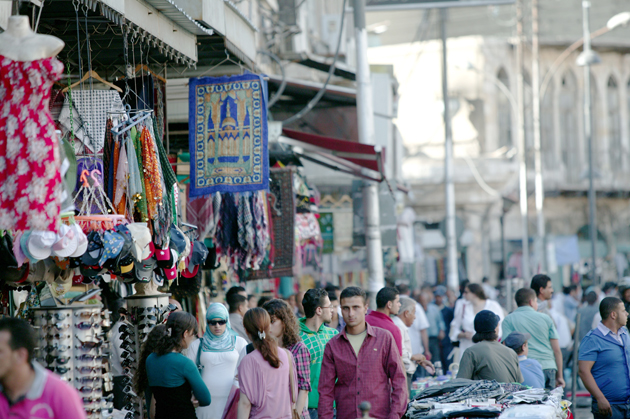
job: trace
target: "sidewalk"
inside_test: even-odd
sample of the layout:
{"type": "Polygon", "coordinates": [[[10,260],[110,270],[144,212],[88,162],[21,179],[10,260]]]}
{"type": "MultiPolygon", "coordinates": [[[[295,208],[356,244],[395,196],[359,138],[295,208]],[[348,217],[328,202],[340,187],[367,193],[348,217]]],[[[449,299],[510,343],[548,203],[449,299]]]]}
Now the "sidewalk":
{"type": "Polygon", "coordinates": [[[590,408],[578,408],[574,410],[573,409],[574,417],[576,419],[593,419],[593,416],[590,408]]]}

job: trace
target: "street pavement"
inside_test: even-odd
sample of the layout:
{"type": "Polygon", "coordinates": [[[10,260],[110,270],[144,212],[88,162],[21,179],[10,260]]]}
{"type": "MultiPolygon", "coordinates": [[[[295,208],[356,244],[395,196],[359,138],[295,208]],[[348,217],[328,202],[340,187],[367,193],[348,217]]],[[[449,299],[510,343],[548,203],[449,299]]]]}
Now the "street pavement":
{"type": "Polygon", "coordinates": [[[575,419],[593,419],[593,415],[590,408],[578,408],[573,410],[574,416],[575,419]]]}

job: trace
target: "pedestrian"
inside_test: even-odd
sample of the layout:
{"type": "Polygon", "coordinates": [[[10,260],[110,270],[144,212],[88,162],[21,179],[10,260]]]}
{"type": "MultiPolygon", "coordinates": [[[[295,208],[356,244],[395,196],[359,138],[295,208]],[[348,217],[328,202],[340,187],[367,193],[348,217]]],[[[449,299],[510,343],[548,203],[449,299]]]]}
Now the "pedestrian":
{"type": "Polygon", "coordinates": [[[248,294],[245,288],[241,286],[235,285],[230,288],[226,293],[225,297],[227,303],[231,295],[238,294],[243,296],[247,299],[248,298],[248,294]]]}
{"type": "Polygon", "coordinates": [[[572,349],[573,341],[572,336],[576,326],[570,322],[560,310],[556,308],[556,302],[553,298],[547,301],[550,315],[558,333],[558,341],[563,357],[564,367],[566,367],[568,362],[572,356],[572,349]]]}
{"type": "Polygon", "coordinates": [[[579,294],[579,290],[577,285],[573,284],[564,289],[564,314],[572,323],[576,323],[576,317],[578,308],[580,304],[579,294]]]}
{"type": "Polygon", "coordinates": [[[412,381],[418,365],[419,364],[430,368],[434,367],[422,353],[412,353],[412,346],[408,331],[413,324],[415,319],[415,301],[409,297],[401,297],[400,301],[401,305],[398,315],[393,317],[394,322],[402,334],[403,348],[402,360],[407,374],[407,380],[408,388],[410,391],[412,381]]]}
{"type": "Polygon", "coordinates": [[[340,298],[342,313],[346,326],[343,331],[332,338],[325,347],[319,386],[319,402],[318,411],[320,419],[331,419],[335,416],[334,405],[336,405],[336,417],[340,419],[353,419],[362,416],[358,406],[362,401],[369,401],[371,405],[370,416],[376,419],[399,419],[405,414],[408,395],[405,374],[398,349],[391,333],[380,328],[371,326],[365,320],[368,307],[367,294],[359,287],[348,287],[342,291],[340,298]]]}
{"type": "Polygon", "coordinates": [[[516,353],[498,342],[500,317],[490,310],[483,310],[476,314],[474,321],[475,334],[472,339],[475,344],[465,350],[460,362],[457,378],[462,378],[476,380],[495,380],[501,383],[520,383],[524,380],[519,367],[519,362],[516,353]]]}
{"type": "MultiPolygon", "coordinates": [[[[146,391],[149,387],[146,366],[146,360],[154,351],[157,347],[159,342],[166,331],[166,325],[157,325],[149,333],[141,348],[140,356],[138,360],[138,367],[133,378],[134,382],[134,388],[137,396],[144,397],[150,419],[155,417],[155,399],[151,393],[146,391]]],[[[119,410],[132,410],[130,409],[123,409],[130,400],[131,396],[128,392],[123,394],[123,399],[128,399],[119,410]]],[[[131,377],[127,375],[123,375],[124,379],[123,384],[123,390],[130,381],[131,377]]]]}
{"type": "Polygon", "coordinates": [[[308,349],[301,339],[299,333],[299,328],[297,319],[288,304],[282,300],[276,299],[272,299],[264,304],[263,308],[267,311],[270,316],[270,334],[276,341],[279,347],[284,348],[290,351],[293,357],[293,363],[295,367],[297,375],[297,379],[298,395],[296,403],[296,411],[301,413],[301,419],[309,419],[308,406],[308,395],[311,390],[310,375],[310,371],[311,357],[308,349]]]}
{"type": "Polygon", "coordinates": [[[505,346],[514,350],[518,357],[519,365],[523,378],[523,385],[534,388],[545,388],[545,380],[541,364],[536,360],[527,357],[529,351],[528,340],[532,337],[528,333],[512,332],[506,338],[504,342],[505,346]]]}
{"type": "Polygon", "coordinates": [[[296,317],[301,318],[305,316],[305,313],[304,308],[302,304],[305,294],[305,292],[303,291],[299,291],[296,298],[296,304],[297,310],[296,317]]]}
{"type": "MultiPolygon", "coordinates": [[[[424,308],[420,305],[420,299],[421,291],[417,290],[414,291],[414,296],[412,297],[410,289],[408,285],[403,283],[396,286],[401,296],[405,296],[413,298],[415,305],[415,319],[413,324],[407,328],[412,348],[411,354],[423,354],[429,361],[432,357],[429,348],[428,328],[430,327],[424,308]]],[[[412,381],[418,378],[426,376],[426,370],[421,368],[416,370],[416,374],[412,377],[412,381]]],[[[431,289],[430,286],[424,285],[421,289],[431,289]]]]}
{"type": "Polygon", "coordinates": [[[558,386],[564,387],[563,368],[563,359],[558,340],[558,334],[555,326],[550,316],[537,312],[537,296],[532,288],[520,288],[515,295],[515,300],[518,308],[503,320],[503,341],[512,332],[517,331],[532,335],[528,342],[529,352],[529,357],[537,360],[541,364],[545,378],[545,388],[552,389],[558,386]]]}
{"type": "Polygon", "coordinates": [[[389,331],[392,335],[396,343],[400,355],[402,356],[402,336],[400,331],[393,321],[391,316],[394,316],[398,314],[400,307],[400,301],[399,292],[396,288],[390,287],[384,287],[376,294],[376,310],[373,311],[365,317],[365,321],[372,326],[381,328],[389,331]]]}
{"type": "Polygon", "coordinates": [[[433,292],[429,289],[422,292],[420,296],[420,303],[426,314],[429,325],[427,331],[429,346],[430,359],[435,360],[440,360],[440,343],[446,334],[446,329],[443,317],[441,312],[437,305],[433,302],[434,298],[433,292]]]}
{"type": "Polygon", "coordinates": [[[0,418],[28,418],[45,417],[71,419],[86,419],[86,414],[80,396],[76,389],[42,366],[34,360],[34,354],[35,348],[38,344],[34,329],[25,321],[20,319],[7,317],[0,319],[0,418]]]}
{"type": "Polygon", "coordinates": [[[597,303],[598,297],[597,293],[595,291],[591,291],[586,294],[585,300],[586,304],[578,310],[578,314],[580,318],[579,324],[577,326],[578,332],[577,336],[577,340],[580,341],[593,329],[593,325],[594,319],[597,315],[599,310],[597,303]]]}
{"type": "Polygon", "coordinates": [[[325,325],[338,331],[341,331],[345,325],[340,315],[339,301],[337,296],[334,291],[328,291],[329,299],[332,305],[332,311],[331,321],[325,325]]]}
{"type": "Polygon", "coordinates": [[[454,316],[454,309],[448,305],[447,290],[445,286],[440,285],[435,287],[434,293],[435,303],[440,310],[444,323],[446,332],[444,337],[440,342],[440,359],[445,370],[449,368],[451,362],[448,358],[448,355],[453,351],[453,346],[449,336],[450,327],[454,316]]]}
{"type": "Polygon", "coordinates": [[[196,408],[197,419],[210,419],[221,418],[231,392],[237,370],[237,363],[240,353],[248,343],[234,331],[230,324],[228,311],[222,303],[211,303],[206,312],[206,329],[203,337],[193,342],[187,350],[187,357],[201,368],[201,376],[212,396],[212,405],[196,408]]]}
{"type": "Polygon", "coordinates": [[[246,340],[247,343],[251,343],[243,325],[243,319],[244,315],[248,310],[248,302],[247,298],[239,294],[233,294],[228,297],[229,315],[230,324],[232,329],[241,337],[246,340]]]}
{"type": "Polygon", "coordinates": [[[579,371],[580,377],[592,397],[592,412],[595,419],[622,419],[627,417],[630,406],[630,339],[628,335],[628,330],[625,326],[628,319],[628,313],[622,300],[615,297],[605,297],[600,304],[599,309],[602,320],[595,329],[589,332],[582,341],[579,350],[579,371]]]}
{"type": "Polygon", "coordinates": [[[170,419],[176,417],[180,419],[196,419],[195,407],[192,402],[192,395],[196,398],[200,406],[208,406],[212,403],[210,393],[199,372],[195,363],[182,354],[182,350],[187,349],[196,338],[198,327],[195,317],[187,312],[181,311],[170,314],[154,352],[147,357],[146,364],[147,375],[150,394],[154,396],[156,401],[155,412],[155,419],[170,419]]]}
{"type": "Polygon", "coordinates": [[[487,299],[482,287],[478,284],[469,283],[464,286],[463,294],[463,302],[456,304],[454,316],[449,333],[451,341],[459,341],[459,357],[452,361],[458,363],[466,349],[473,345],[472,337],[475,334],[474,321],[476,315],[483,310],[488,310],[494,312],[499,318],[499,337],[502,333],[501,323],[504,317],[503,310],[497,302],[487,299]]]}
{"type": "Polygon", "coordinates": [[[248,303],[248,309],[258,307],[258,297],[254,294],[250,294],[252,295],[248,295],[247,299],[248,303]]]}
{"type": "Polygon", "coordinates": [[[498,296],[498,292],[496,288],[491,286],[489,283],[489,278],[484,276],[482,279],[482,286],[485,294],[488,299],[496,301],[498,296]]]}
{"type": "Polygon", "coordinates": [[[531,282],[530,286],[532,290],[534,290],[538,299],[538,309],[537,311],[545,314],[549,314],[548,300],[550,300],[553,296],[553,286],[550,277],[544,274],[538,274],[533,276],[531,282]]]}
{"type": "Polygon", "coordinates": [[[254,308],[246,312],[244,319],[244,325],[255,350],[244,356],[238,367],[238,374],[240,389],[240,397],[238,405],[238,419],[291,419],[293,405],[292,398],[297,392],[297,377],[291,354],[286,350],[278,347],[277,342],[271,337],[269,313],[261,308],[254,308]]]}
{"type": "Polygon", "coordinates": [[[315,288],[307,291],[304,295],[302,302],[302,306],[305,313],[305,317],[299,320],[300,332],[300,337],[308,349],[311,357],[310,374],[311,391],[308,398],[308,410],[311,419],[318,419],[318,406],[319,396],[318,387],[320,379],[320,374],[325,346],[333,336],[338,334],[337,330],[328,327],[323,324],[332,321],[332,305],[325,289],[315,288]]]}

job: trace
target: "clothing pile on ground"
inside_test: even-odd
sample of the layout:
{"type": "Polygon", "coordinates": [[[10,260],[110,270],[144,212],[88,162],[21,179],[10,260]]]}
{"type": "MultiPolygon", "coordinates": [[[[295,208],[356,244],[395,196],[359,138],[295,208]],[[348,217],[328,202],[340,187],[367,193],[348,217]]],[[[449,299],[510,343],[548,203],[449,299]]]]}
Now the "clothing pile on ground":
{"type": "Polygon", "coordinates": [[[569,402],[562,400],[563,391],[560,387],[552,391],[540,389],[530,389],[518,384],[500,384],[493,380],[480,380],[454,379],[443,384],[430,387],[421,392],[410,401],[405,418],[410,419],[437,419],[463,417],[498,417],[502,418],[523,417],[546,419],[570,419],[569,402]]]}

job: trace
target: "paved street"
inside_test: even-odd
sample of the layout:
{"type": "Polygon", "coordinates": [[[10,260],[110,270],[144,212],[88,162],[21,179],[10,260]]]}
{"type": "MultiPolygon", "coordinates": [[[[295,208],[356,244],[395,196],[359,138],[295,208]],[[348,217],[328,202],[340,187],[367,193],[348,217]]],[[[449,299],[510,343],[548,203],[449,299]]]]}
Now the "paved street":
{"type": "Polygon", "coordinates": [[[590,408],[578,408],[578,409],[573,410],[575,419],[592,419],[593,417],[590,408]]]}

